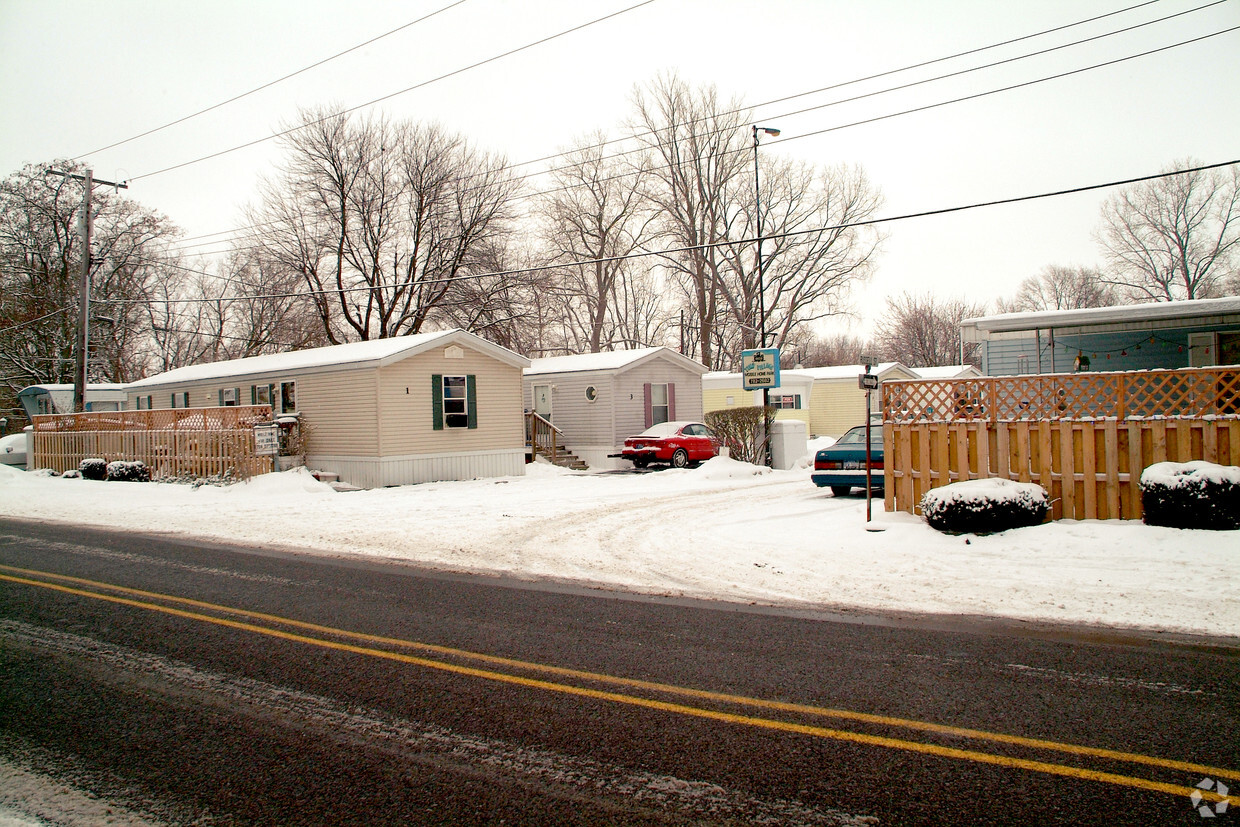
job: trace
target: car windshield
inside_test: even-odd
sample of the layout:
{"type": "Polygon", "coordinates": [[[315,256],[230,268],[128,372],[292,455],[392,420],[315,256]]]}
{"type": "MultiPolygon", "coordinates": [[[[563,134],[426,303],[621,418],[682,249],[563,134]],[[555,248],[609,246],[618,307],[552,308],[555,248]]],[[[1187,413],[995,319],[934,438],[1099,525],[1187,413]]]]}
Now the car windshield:
{"type": "MultiPolygon", "coordinates": [[[[865,430],[864,425],[851,429],[842,436],[834,445],[865,445],[865,430]]],[[[881,427],[873,427],[872,425],[870,442],[871,446],[882,446],[882,431],[881,427]]]]}

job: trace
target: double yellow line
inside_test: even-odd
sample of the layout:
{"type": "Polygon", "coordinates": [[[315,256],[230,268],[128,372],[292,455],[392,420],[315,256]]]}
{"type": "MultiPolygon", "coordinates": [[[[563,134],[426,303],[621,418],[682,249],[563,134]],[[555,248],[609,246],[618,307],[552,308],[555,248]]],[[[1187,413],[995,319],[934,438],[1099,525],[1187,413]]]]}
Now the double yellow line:
{"type": "MultiPolygon", "coordinates": [[[[1076,756],[1146,766],[1217,779],[1240,781],[1240,771],[1138,754],[846,710],[768,700],[616,676],[494,656],[444,646],[355,632],[243,609],[63,575],[0,565],[0,580],[264,635],[272,638],[403,663],[496,682],[739,725],[982,763],[1187,797],[1198,792],[1204,801],[1219,802],[1225,799],[1216,792],[1137,777],[941,745],[732,712],[641,696],[613,690],[635,690],[670,697],[761,711],[840,720],[1076,756]],[[578,681],[612,689],[595,688],[497,670],[499,668],[578,681]],[[413,655],[409,651],[427,653],[465,663],[413,655]],[[484,664],[490,668],[467,665],[484,664]]],[[[1240,805],[1240,797],[1228,796],[1230,805],[1240,805]]]]}

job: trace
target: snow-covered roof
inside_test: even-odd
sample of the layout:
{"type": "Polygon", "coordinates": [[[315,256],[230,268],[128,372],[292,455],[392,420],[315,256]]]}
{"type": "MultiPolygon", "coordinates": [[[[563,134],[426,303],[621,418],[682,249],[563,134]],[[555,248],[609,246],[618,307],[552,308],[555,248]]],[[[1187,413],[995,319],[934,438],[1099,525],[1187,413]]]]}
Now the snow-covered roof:
{"type": "MultiPolygon", "coordinates": [[[[827,380],[854,379],[866,372],[864,364],[845,365],[799,369],[795,372],[810,376],[815,380],[827,380]]],[[[871,366],[870,372],[882,378],[887,374],[894,372],[902,372],[911,377],[915,375],[911,370],[898,362],[878,363],[871,366]]]]}
{"type": "MultiPolygon", "coordinates": [[[[719,390],[720,389],[739,388],[744,384],[742,374],[738,372],[714,371],[702,375],[703,388],[719,390]]],[[[781,387],[786,387],[792,385],[812,385],[814,379],[801,369],[781,369],[780,374],[781,387]]]]}
{"type": "MultiPolygon", "coordinates": [[[[1240,297],[1221,298],[1111,306],[1107,307],[1000,314],[966,319],[961,322],[962,333],[994,333],[1084,326],[1187,319],[1200,319],[1204,317],[1240,315],[1240,297]]],[[[966,341],[977,341],[966,334],[966,341]]]]}
{"type": "Polygon", "coordinates": [[[951,365],[919,368],[910,368],[920,379],[935,380],[952,379],[964,376],[980,376],[981,372],[971,365],[951,365]]]}
{"type": "Polygon", "coordinates": [[[529,359],[460,329],[359,342],[189,366],[172,370],[131,383],[128,388],[132,390],[151,386],[264,374],[284,374],[328,367],[380,367],[437,347],[456,343],[474,348],[514,366],[523,367],[529,364],[529,359]]]}
{"type": "MultiPolygon", "coordinates": [[[[18,395],[36,395],[40,393],[48,393],[73,392],[76,385],[68,384],[57,383],[26,386],[20,391],[18,395]]],[[[123,393],[128,386],[120,383],[87,383],[85,392],[104,394],[111,393],[123,393]]]]}
{"type": "Polygon", "coordinates": [[[629,369],[646,360],[660,356],[668,357],[687,369],[705,373],[707,369],[699,363],[667,347],[644,348],[533,359],[524,372],[526,376],[557,373],[596,371],[614,371],[619,372],[629,369]]]}

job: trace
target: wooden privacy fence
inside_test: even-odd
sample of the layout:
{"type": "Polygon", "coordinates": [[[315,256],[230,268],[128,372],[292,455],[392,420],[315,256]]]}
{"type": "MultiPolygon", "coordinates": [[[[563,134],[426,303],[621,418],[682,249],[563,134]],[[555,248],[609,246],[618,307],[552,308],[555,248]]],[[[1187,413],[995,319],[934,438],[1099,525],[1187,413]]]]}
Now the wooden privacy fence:
{"type": "Polygon", "coordinates": [[[50,468],[60,472],[75,469],[84,458],[98,457],[110,461],[139,461],[150,467],[153,478],[184,476],[204,477],[230,474],[243,479],[272,470],[272,457],[256,455],[254,426],[272,421],[271,406],[255,406],[119,411],[35,416],[30,448],[33,468],[50,468]]]}
{"type": "Polygon", "coordinates": [[[1234,367],[1139,372],[998,377],[952,380],[887,382],[883,388],[886,508],[914,513],[926,490],[961,480],[994,477],[1041,484],[1050,495],[1053,519],[1140,519],[1142,511],[1138,484],[1142,470],[1155,462],[1200,460],[1240,466],[1240,369],[1234,367]]]}

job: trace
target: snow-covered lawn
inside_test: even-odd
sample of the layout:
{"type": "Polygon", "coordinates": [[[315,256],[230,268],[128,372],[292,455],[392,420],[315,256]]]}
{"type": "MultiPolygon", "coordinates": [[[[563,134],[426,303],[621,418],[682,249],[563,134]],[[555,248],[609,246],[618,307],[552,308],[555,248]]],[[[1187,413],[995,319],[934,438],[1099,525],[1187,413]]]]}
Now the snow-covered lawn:
{"type": "Polygon", "coordinates": [[[930,529],[919,516],[884,513],[881,499],[874,502],[872,531],[867,531],[864,497],[837,499],[810,483],[808,468],[772,471],[720,457],[694,469],[608,474],[574,473],[535,463],[524,477],[426,484],[381,490],[338,492],[301,471],[272,474],[229,487],[106,482],[53,478],[0,467],[0,515],[288,547],[319,553],[399,559],[438,569],[582,583],[610,589],[787,606],[981,615],[1240,636],[1240,532],[1186,531],[1119,521],[1064,521],[987,536],[947,536],[930,529]]]}

